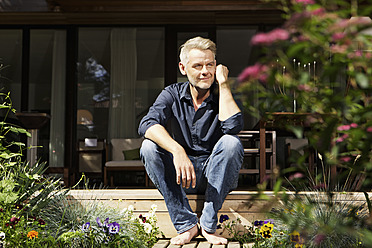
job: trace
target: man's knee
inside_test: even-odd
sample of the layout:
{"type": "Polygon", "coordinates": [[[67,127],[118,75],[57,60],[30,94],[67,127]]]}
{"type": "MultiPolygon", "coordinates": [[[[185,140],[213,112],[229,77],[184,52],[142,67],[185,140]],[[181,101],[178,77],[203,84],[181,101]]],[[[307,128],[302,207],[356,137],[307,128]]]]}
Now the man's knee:
{"type": "Polygon", "coordinates": [[[140,151],[141,158],[145,158],[151,156],[155,154],[158,148],[158,145],[154,142],[148,139],[144,139],[141,146],[140,151]]]}
{"type": "Polygon", "coordinates": [[[241,142],[238,136],[232,135],[230,135],[224,134],[219,141],[220,145],[223,147],[224,152],[225,152],[228,154],[237,154],[243,156],[244,150],[241,142]]]}

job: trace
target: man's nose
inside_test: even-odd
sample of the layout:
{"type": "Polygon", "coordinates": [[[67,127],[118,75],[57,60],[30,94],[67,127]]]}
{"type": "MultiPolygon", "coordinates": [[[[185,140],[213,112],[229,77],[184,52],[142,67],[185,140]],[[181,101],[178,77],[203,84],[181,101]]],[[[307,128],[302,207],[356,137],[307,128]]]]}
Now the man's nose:
{"type": "Polygon", "coordinates": [[[200,71],[204,74],[209,73],[209,71],[206,65],[205,64],[202,68],[202,71],[200,71]]]}

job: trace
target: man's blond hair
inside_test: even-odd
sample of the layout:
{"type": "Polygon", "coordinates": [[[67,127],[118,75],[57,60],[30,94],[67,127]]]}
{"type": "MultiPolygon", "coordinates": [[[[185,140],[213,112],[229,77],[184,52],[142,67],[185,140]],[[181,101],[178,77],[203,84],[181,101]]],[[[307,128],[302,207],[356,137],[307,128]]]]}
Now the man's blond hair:
{"type": "Polygon", "coordinates": [[[180,55],[179,55],[181,63],[185,65],[187,64],[189,59],[188,57],[189,53],[192,49],[209,50],[213,52],[214,58],[216,55],[216,51],[217,51],[215,43],[209,39],[203,38],[199,36],[198,37],[192,38],[185,42],[180,48],[180,55]]]}

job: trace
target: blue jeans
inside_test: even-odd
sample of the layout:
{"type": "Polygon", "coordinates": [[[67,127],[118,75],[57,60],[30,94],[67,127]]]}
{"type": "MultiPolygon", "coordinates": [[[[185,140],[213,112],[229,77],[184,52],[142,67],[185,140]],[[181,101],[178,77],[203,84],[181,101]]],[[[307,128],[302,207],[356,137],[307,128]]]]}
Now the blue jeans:
{"type": "Polygon", "coordinates": [[[196,177],[196,188],[184,188],[176,183],[176,172],[174,167],[172,154],[163,149],[151,140],[145,139],[142,144],[141,151],[141,158],[145,165],[146,170],[151,180],[158,189],[164,198],[172,222],[178,233],[182,233],[194,227],[199,221],[197,215],[192,211],[186,194],[205,194],[205,200],[204,205],[200,219],[200,225],[206,232],[213,233],[216,231],[218,219],[217,215],[228,193],[237,187],[238,183],[239,172],[243,159],[243,147],[238,137],[231,135],[223,135],[215,145],[211,154],[202,156],[189,156],[190,159],[194,166],[196,177]]]}

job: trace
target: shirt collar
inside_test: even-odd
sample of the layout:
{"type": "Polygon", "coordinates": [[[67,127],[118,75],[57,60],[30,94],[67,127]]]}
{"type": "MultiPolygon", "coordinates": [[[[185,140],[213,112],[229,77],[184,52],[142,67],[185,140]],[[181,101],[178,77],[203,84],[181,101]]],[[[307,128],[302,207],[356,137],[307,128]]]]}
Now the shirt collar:
{"type": "MultiPolygon", "coordinates": [[[[183,87],[181,90],[180,100],[181,99],[183,99],[192,100],[189,83],[189,81],[187,81],[183,86],[183,87]]],[[[212,102],[217,103],[218,103],[218,92],[216,95],[216,85],[217,84],[213,83],[210,89],[210,94],[205,101],[206,102],[214,101],[212,102]]]]}

